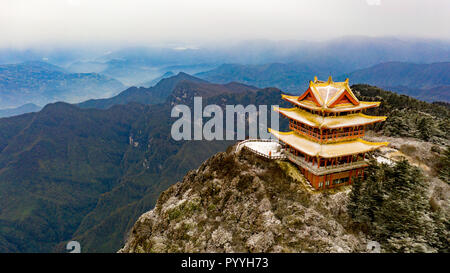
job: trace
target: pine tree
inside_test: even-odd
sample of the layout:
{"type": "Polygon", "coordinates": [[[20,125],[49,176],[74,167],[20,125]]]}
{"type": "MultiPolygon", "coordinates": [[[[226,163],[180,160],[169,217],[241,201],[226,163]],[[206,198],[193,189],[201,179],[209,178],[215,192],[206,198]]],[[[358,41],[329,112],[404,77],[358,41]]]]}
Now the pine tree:
{"type": "Polygon", "coordinates": [[[424,140],[427,141],[430,139],[431,135],[430,126],[429,128],[429,123],[425,117],[418,122],[417,128],[419,132],[419,137],[424,140]]]}
{"type": "Polygon", "coordinates": [[[443,155],[443,156],[440,157],[439,168],[439,177],[444,181],[447,183],[450,183],[449,178],[450,180],[450,147],[447,147],[443,155]]]}
{"type": "Polygon", "coordinates": [[[361,180],[359,177],[354,179],[352,186],[352,190],[350,194],[348,208],[349,215],[355,220],[353,221],[357,221],[359,214],[359,208],[360,200],[361,190],[363,183],[362,178],[361,180]]]}
{"type": "Polygon", "coordinates": [[[427,183],[420,169],[410,165],[405,159],[391,167],[383,164],[379,165],[372,161],[367,171],[367,180],[361,183],[354,183],[348,206],[349,213],[353,220],[361,226],[368,227],[368,235],[373,239],[381,243],[385,251],[394,252],[424,252],[445,251],[449,249],[448,233],[447,229],[448,223],[443,216],[432,212],[426,192],[427,183]]]}
{"type": "Polygon", "coordinates": [[[411,166],[405,159],[396,164],[393,168],[387,170],[386,182],[384,186],[384,190],[385,196],[380,210],[378,210],[375,216],[375,220],[378,224],[375,227],[374,234],[382,241],[386,241],[393,237],[405,237],[405,234],[413,238],[425,237],[428,229],[430,229],[430,222],[426,220],[427,216],[427,211],[430,211],[428,200],[426,194],[425,182],[419,169],[411,166]]]}

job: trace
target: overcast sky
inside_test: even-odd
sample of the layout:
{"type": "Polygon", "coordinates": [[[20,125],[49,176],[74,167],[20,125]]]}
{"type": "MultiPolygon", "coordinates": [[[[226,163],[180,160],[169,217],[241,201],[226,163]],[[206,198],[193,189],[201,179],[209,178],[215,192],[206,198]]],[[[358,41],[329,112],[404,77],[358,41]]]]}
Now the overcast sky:
{"type": "Polygon", "coordinates": [[[221,42],[229,40],[268,39],[275,40],[295,39],[300,40],[319,40],[346,35],[391,36],[407,36],[446,39],[450,39],[450,0],[277,0],[88,0],[0,0],[0,47],[30,47],[41,45],[109,44],[127,45],[142,45],[171,43],[176,42],[195,45],[207,42],[221,42]]]}

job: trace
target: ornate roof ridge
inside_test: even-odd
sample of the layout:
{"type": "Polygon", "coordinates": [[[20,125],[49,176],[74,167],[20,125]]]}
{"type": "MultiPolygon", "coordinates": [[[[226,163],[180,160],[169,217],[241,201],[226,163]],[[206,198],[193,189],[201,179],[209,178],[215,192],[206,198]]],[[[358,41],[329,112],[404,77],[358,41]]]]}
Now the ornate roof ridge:
{"type": "MultiPolygon", "coordinates": [[[[348,77],[344,82],[334,82],[330,75],[326,82],[318,80],[317,76],[315,76],[313,81],[310,81],[308,90],[303,93],[304,94],[310,90],[315,98],[319,103],[322,108],[331,108],[335,105],[332,104],[338,99],[346,92],[351,98],[353,105],[359,105],[359,100],[354,94],[349,85],[349,81],[348,77]],[[318,90],[319,87],[332,87],[338,90],[335,94],[334,93],[330,99],[329,95],[328,89],[325,99],[318,90]]],[[[302,94],[300,97],[301,98],[305,97],[302,94]]]]}
{"type": "Polygon", "coordinates": [[[330,108],[325,108],[317,105],[311,101],[303,100],[299,100],[300,96],[281,94],[282,98],[283,99],[301,107],[307,108],[313,110],[321,111],[338,112],[345,112],[354,110],[358,109],[362,109],[370,107],[377,107],[382,102],[374,101],[359,101],[359,105],[348,104],[349,107],[343,107],[347,105],[343,104],[338,104],[337,106],[330,108]]]}

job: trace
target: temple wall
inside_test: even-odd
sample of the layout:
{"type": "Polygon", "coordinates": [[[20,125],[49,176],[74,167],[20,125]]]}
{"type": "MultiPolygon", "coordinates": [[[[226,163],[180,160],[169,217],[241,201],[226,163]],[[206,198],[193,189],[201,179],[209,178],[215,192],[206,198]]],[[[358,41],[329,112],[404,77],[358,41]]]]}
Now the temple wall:
{"type": "Polygon", "coordinates": [[[355,177],[363,175],[364,167],[342,172],[335,173],[319,176],[317,176],[310,172],[306,169],[300,167],[302,173],[305,177],[315,189],[322,189],[339,187],[339,186],[352,184],[352,181],[355,177]],[[341,183],[335,183],[339,181],[341,183]]]}

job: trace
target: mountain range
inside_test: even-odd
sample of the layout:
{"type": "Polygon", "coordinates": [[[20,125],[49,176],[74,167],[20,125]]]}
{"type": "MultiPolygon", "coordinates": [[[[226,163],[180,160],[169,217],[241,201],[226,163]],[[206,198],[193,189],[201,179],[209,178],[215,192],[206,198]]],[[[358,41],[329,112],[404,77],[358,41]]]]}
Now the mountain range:
{"type": "Polygon", "coordinates": [[[48,49],[37,48],[21,49],[0,49],[0,64],[11,64],[32,61],[40,61],[44,60],[64,68],[71,73],[98,73],[118,80],[128,86],[138,86],[161,76],[169,70],[176,74],[181,71],[191,74],[207,71],[226,63],[261,65],[275,63],[301,63],[320,68],[325,73],[342,74],[369,67],[380,63],[393,62],[425,63],[444,62],[450,61],[450,45],[448,41],[428,39],[398,38],[390,37],[348,36],[320,41],[288,40],[275,41],[262,39],[228,43],[196,45],[174,44],[163,46],[134,47],[122,48],[94,47],[71,47],[48,49]]]}
{"type": "Polygon", "coordinates": [[[439,101],[450,102],[450,62],[445,62],[426,64],[420,64],[400,62],[388,62],[362,69],[346,74],[340,74],[340,71],[333,71],[333,67],[320,67],[313,65],[294,63],[283,64],[279,63],[256,65],[225,64],[215,69],[209,71],[196,74],[200,78],[210,81],[224,83],[232,81],[236,81],[260,87],[265,86],[271,86],[279,88],[290,93],[297,94],[306,90],[308,86],[308,82],[316,76],[320,78],[326,78],[330,75],[336,75],[336,79],[342,81],[349,77],[351,83],[364,83],[378,86],[403,94],[411,96],[428,101],[439,101]]]}
{"type": "Polygon", "coordinates": [[[65,242],[72,239],[80,241],[85,251],[102,252],[116,251],[123,243],[126,233],[140,214],[153,207],[160,192],[176,181],[189,170],[196,167],[205,159],[233,143],[229,141],[174,141],[170,136],[171,125],[175,119],[170,117],[171,105],[182,102],[190,105],[190,99],[195,95],[204,96],[204,103],[222,105],[226,103],[279,104],[280,91],[276,89],[261,89],[237,83],[225,85],[208,83],[199,79],[191,81],[183,80],[188,75],[180,74],[158,83],[174,89],[164,94],[168,98],[164,103],[148,105],[131,102],[127,104],[115,105],[105,110],[92,108],[87,109],[61,102],[47,105],[39,112],[0,119],[0,208],[0,252],[33,252],[64,251],[65,242]]]}
{"type": "Polygon", "coordinates": [[[18,107],[5,109],[0,109],[0,118],[4,117],[8,117],[13,116],[24,114],[26,113],[37,112],[42,108],[32,103],[29,103],[18,107]]]}
{"type": "MultiPolygon", "coordinates": [[[[204,104],[216,104],[222,107],[228,104],[283,105],[280,89],[272,88],[261,89],[238,83],[218,84],[210,83],[186,74],[181,74],[161,80],[153,89],[137,94],[124,91],[123,98],[129,103],[116,105],[111,102],[81,107],[61,102],[47,105],[39,112],[0,119],[0,252],[64,252],[66,241],[77,240],[82,244],[83,252],[116,252],[123,244],[128,232],[141,214],[153,208],[160,193],[184,176],[186,172],[197,167],[210,156],[227,148],[235,141],[176,141],[171,138],[171,125],[175,119],[170,117],[172,106],[181,102],[192,107],[192,97],[202,95],[204,104]],[[151,100],[156,97],[166,100],[158,104],[151,100]],[[139,97],[140,103],[134,101],[139,97]]],[[[430,136],[438,140],[447,137],[448,108],[429,104],[367,86],[355,87],[355,93],[365,99],[382,98],[383,102],[378,114],[390,115],[392,121],[386,125],[386,133],[395,136],[421,136],[420,118],[405,123],[403,116],[410,117],[423,110],[432,118],[428,118],[430,136]]],[[[285,120],[281,120],[281,127],[286,128],[285,120]]]]}
{"type": "MultiPolygon", "coordinates": [[[[176,46],[172,48],[154,47],[139,47],[125,48],[109,52],[84,63],[86,64],[85,70],[82,63],[78,63],[76,72],[88,72],[95,67],[97,72],[115,78],[128,85],[139,85],[160,76],[169,71],[176,73],[182,71],[191,74],[204,72],[224,64],[264,65],[269,64],[307,64],[306,68],[301,68],[300,71],[312,69],[311,72],[322,75],[318,72],[330,75],[339,75],[372,66],[381,63],[396,61],[400,62],[421,63],[446,62],[450,61],[450,45],[447,41],[384,37],[349,36],[321,41],[310,41],[294,40],[274,41],[262,39],[215,45],[193,46],[176,46]]],[[[257,85],[262,88],[270,85],[257,85]]],[[[262,77],[257,81],[264,81],[262,77]]],[[[291,82],[296,80],[287,78],[291,82]]]]}
{"type": "Polygon", "coordinates": [[[83,108],[94,108],[105,109],[118,104],[124,104],[132,102],[147,104],[156,104],[164,102],[179,82],[187,80],[193,82],[205,82],[205,81],[182,72],[177,75],[169,78],[168,79],[164,78],[158,82],[155,86],[147,88],[143,87],[131,87],[123,91],[117,95],[110,98],[100,99],[93,99],[80,103],[79,106],[83,108]]]}
{"type": "MultiPolygon", "coordinates": [[[[47,54],[50,62],[36,61],[0,66],[0,107],[16,107],[29,102],[46,106],[38,112],[31,104],[3,114],[18,114],[24,110],[34,112],[0,119],[0,252],[64,252],[67,240],[78,240],[82,245],[83,252],[112,252],[120,249],[139,215],[154,207],[160,193],[181,179],[188,171],[196,168],[210,156],[229,147],[235,141],[176,141],[171,138],[171,125],[175,119],[170,117],[172,106],[181,103],[192,107],[192,97],[202,95],[204,104],[216,104],[222,107],[227,104],[284,105],[279,95],[286,92],[297,94],[305,89],[315,75],[324,80],[331,74],[339,80],[349,76],[351,83],[368,83],[428,100],[448,101],[448,75],[449,43],[434,41],[411,41],[383,38],[348,37],[324,42],[289,41],[277,42],[261,40],[212,48],[140,49],[132,48],[101,54],[47,54]],[[144,87],[126,87],[116,79],[129,83],[144,83],[144,87]],[[197,73],[193,76],[177,71],[188,70],[197,73]]],[[[419,138],[440,145],[448,140],[448,107],[445,103],[431,104],[366,85],[352,86],[357,96],[366,100],[382,100],[377,115],[388,115],[389,119],[381,125],[372,129],[392,137],[419,138]]],[[[26,61],[34,58],[41,60],[44,56],[39,52],[0,52],[0,60],[26,61]]],[[[280,127],[286,126],[284,118],[280,127]]]]}
{"type": "Polygon", "coordinates": [[[273,63],[269,64],[248,65],[236,64],[224,64],[215,69],[209,71],[198,73],[195,76],[212,82],[225,83],[234,81],[257,86],[259,87],[268,86],[276,87],[288,92],[295,94],[307,89],[309,81],[316,76],[323,78],[327,78],[331,74],[336,74],[338,71],[328,71],[331,67],[322,68],[317,66],[300,63],[273,63]]]}
{"type": "MultiPolygon", "coordinates": [[[[14,49],[0,49],[0,108],[15,108],[28,103],[44,105],[50,102],[62,101],[76,103],[91,99],[108,98],[125,89],[124,85],[133,86],[128,92],[140,94],[146,90],[138,90],[141,85],[148,89],[164,78],[183,71],[205,80],[218,83],[239,82],[261,88],[273,86],[294,94],[304,90],[312,77],[326,78],[331,75],[338,79],[349,75],[351,83],[369,83],[429,101],[448,101],[448,63],[450,59],[450,46],[447,41],[404,38],[351,36],[321,41],[303,41],[293,40],[285,41],[253,40],[234,43],[216,45],[190,46],[176,45],[164,47],[135,47],[115,49],[95,48],[14,49]],[[429,79],[433,79],[434,83],[426,83],[429,79]],[[420,75],[429,75],[422,79],[420,75]]],[[[164,98],[157,97],[152,99],[161,102],[164,98]]]]}
{"type": "Polygon", "coordinates": [[[0,65],[0,108],[6,108],[17,107],[29,103],[33,103],[39,105],[44,105],[51,102],[60,101],[64,101],[73,103],[82,101],[92,98],[107,97],[115,94],[125,88],[123,84],[116,80],[100,74],[94,73],[71,73],[60,67],[46,62],[37,61],[14,64],[0,65]]]}
{"type": "Polygon", "coordinates": [[[380,64],[364,69],[358,70],[340,77],[341,80],[347,77],[354,83],[364,83],[374,85],[403,94],[415,97],[422,100],[431,101],[441,101],[450,102],[450,62],[445,62],[426,64],[422,64],[394,62],[380,64]]]}

